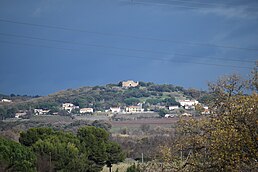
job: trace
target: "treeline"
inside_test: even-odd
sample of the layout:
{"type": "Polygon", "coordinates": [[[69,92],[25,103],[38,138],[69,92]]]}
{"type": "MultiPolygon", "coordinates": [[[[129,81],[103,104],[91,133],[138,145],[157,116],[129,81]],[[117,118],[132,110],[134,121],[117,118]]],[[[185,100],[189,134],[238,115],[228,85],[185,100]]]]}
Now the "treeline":
{"type": "Polygon", "coordinates": [[[29,100],[34,98],[38,98],[42,96],[37,95],[33,96],[32,95],[28,95],[24,94],[26,95],[13,94],[13,93],[9,95],[1,94],[0,92],[0,100],[3,99],[9,99],[13,101],[24,101],[29,100]]]}
{"type": "Polygon", "coordinates": [[[113,164],[123,161],[125,157],[119,144],[109,140],[109,133],[103,129],[98,128],[91,126],[87,126],[79,129],[76,135],[68,132],[58,131],[48,128],[32,128],[25,132],[22,132],[19,139],[19,143],[0,137],[0,161],[1,171],[74,171],[97,172],[101,171],[104,165],[111,168],[113,164]]]}

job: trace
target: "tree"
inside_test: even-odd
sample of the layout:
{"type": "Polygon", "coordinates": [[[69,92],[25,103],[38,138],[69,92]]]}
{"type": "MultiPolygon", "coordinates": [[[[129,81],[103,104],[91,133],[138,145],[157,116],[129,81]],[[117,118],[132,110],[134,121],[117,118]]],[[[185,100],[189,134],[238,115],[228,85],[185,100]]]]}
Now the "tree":
{"type": "Polygon", "coordinates": [[[256,91],[257,93],[258,89],[258,59],[256,62],[256,66],[254,68],[251,72],[251,78],[249,82],[250,86],[251,89],[256,91]]]}
{"type": "Polygon", "coordinates": [[[172,98],[167,98],[162,101],[164,102],[166,106],[175,106],[175,105],[179,106],[181,104],[177,102],[174,97],[170,97],[172,98]]]}
{"type": "Polygon", "coordinates": [[[135,98],[127,98],[123,101],[127,104],[125,105],[135,105],[140,102],[139,99],[135,98]]]}
{"type": "Polygon", "coordinates": [[[112,126],[110,122],[106,121],[99,120],[95,120],[92,124],[92,126],[93,126],[104,129],[104,130],[109,131],[110,130],[112,126]]]}
{"type": "Polygon", "coordinates": [[[127,168],[126,172],[141,172],[140,168],[134,164],[132,165],[131,166],[127,168]]]}
{"type": "Polygon", "coordinates": [[[49,136],[55,133],[54,132],[51,128],[32,128],[30,129],[29,130],[25,132],[21,132],[20,136],[19,141],[22,145],[29,146],[31,146],[39,140],[43,140],[49,136]]]}
{"type": "Polygon", "coordinates": [[[163,117],[168,113],[170,112],[166,109],[160,109],[159,108],[158,113],[160,117],[163,117]]]}
{"type": "Polygon", "coordinates": [[[196,104],[195,106],[195,110],[199,116],[200,115],[201,115],[204,110],[205,110],[203,106],[200,104],[196,104]]]}
{"type": "Polygon", "coordinates": [[[123,154],[120,146],[116,143],[109,141],[109,134],[105,129],[98,128],[91,126],[87,126],[79,129],[77,135],[71,133],[58,131],[54,131],[48,128],[31,128],[26,132],[22,132],[19,141],[24,145],[29,147],[36,153],[38,161],[37,162],[37,168],[39,171],[44,168],[50,171],[77,171],[94,172],[100,172],[105,164],[110,166],[114,163],[121,162],[124,158],[124,154],[123,154]]]}
{"type": "Polygon", "coordinates": [[[48,170],[51,171],[53,170],[58,171],[82,171],[89,168],[88,156],[87,152],[84,152],[80,151],[80,143],[78,138],[72,134],[68,133],[58,132],[54,134],[43,140],[39,140],[32,146],[33,150],[37,153],[39,158],[42,161],[38,161],[38,169],[40,169],[42,163],[46,158],[47,160],[44,164],[44,168],[50,169],[48,170]]]}
{"type": "Polygon", "coordinates": [[[3,120],[7,117],[6,116],[7,113],[5,108],[0,106],[0,112],[1,120],[3,120]]]}
{"type": "Polygon", "coordinates": [[[8,108],[6,112],[6,115],[10,118],[14,118],[15,116],[16,111],[17,113],[17,108],[13,107],[9,108],[8,108]]]}
{"type": "Polygon", "coordinates": [[[35,164],[36,160],[36,156],[33,153],[29,148],[25,147],[20,144],[10,140],[0,137],[0,171],[27,171],[29,172],[36,171],[35,164]]]}
{"type": "Polygon", "coordinates": [[[107,145],[106,149],[107,155],[107,159],[106,164],[108,168],[109,166],[109,171],[112,172],[112,164],[117,164],[115,163],[122,162],[124,160],[125,156],[121,149],[120,145],[114,142],[109,142],[107,145]]]}
{"type": "Polygon", "coordinates": [[[108,139],[109,135],[104,129],[98,128],[91,126],[86,126],[88,127],[83,127],[78,130],[77,135],[81,143],[82,152],[83,151],[88,152],[89,154],[88,158],[90,163],[90,168],[87,170],[90,172],[100,171],[105,164],[106,162],[107,157],[106,148],[106,144],[108,143],[108,139]]]}
{"type": "Polygon", "coordinates": [[[189,171],[257,171],[258,169],[257,159],[258,155],[258,142],[257,138],[258,132],[257,118],[258,110],[258,94],[254,93],[250,95],[245,95],[246,81],[242,80],[236,74],[231,76],[220,78],[216,83],[210,84],[210,91],[214,98],[212,105],[212,115],[201,119],[180,120],[177,125],[176,130],[176,138],[175,142],[171,147],[171,157],[178,157],[176,158],[172,158],[170,164],[174,165],[177,164],[174,169],[189,171]]]}

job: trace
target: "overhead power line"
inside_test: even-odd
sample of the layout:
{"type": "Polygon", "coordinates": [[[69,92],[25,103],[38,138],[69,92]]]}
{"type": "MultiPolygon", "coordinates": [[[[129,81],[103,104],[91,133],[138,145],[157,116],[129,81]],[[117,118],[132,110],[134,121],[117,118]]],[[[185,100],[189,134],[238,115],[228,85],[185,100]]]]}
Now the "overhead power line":
{"type": "Polygon", "coordinates": [[[64,40],[49,39],[38,37],[29,36],[25,35],[12,34],[6,33],[1,33],[0,31],[0,35],[11,37],[21,38],[37,40],[43,41],[54,42],[67,44],[71,44],[85,46],[96,47],[112,49],[122,50],[133,51],[143,52],[147,53],[164,54],[169,54],[167,53],[155,51],[151,51],[138,49],[128,48],[124,48],[112,46],[98,44],[86,43],[82,43],[70,41],[64,40]]]}
{"type": "Polygon", "coordinates": [[[248,51],[258,51],[258,48],[238,47],[239,46],[227,45],[222,45],[210,43],[193,42],[187,41],[172,40],[162,39],[158,38],[146,37],[131,35],[122,34],[118,34],[103,32],[90,31],[81,29],[72,28],[60,26],[56,26],[50,25],[39,24],[24,22],[17,21],[0,18],[0,22],[3,22],[17,24],[29,26],[39,27],[42,28],[55,29],[69,31],[78,32],[82,32],[94,34],[109,36],[116,37],[128,38],[142,40],[146,40],[162,42],[166,42],[176,44],[181,44],[195,46],[203,46],[217,48],[232,49],[248,51]]]}
{"type": "MultiPolygon", "coordinates": [[[[186,1],[174,0],[169,0],[175,2],[177,2],[175,3],[164,3],[156,1],[147,1],[133,0],[135,1],[131,1],[131,3],[138,4],[153,5],[164,6],[169,7],[167,6],[174,7],[184,8],[193,9],[209,9],[222,7],[227,8],[233,7],[231,4],[231,6],[224,4],[218,5],[220,4],[213,4],[197,2],[186,1]],[[189,5],[185,5],[185,3],[187,4],[191,4],[189,5]],[[176,3],[180,3],[182,4],[177,4],[176,3]],[[206,5],[206,6],[204,6],[202,5],[206,5]],[[209,6],[207,6],[207,5],[211,5],[209,6]],[[215,7],[212,7],[213,6],[215,7]]],[[[251,10],[255,12],[258,10],[258,8],[256,8],[252,6],[253,7],[248,7],[248,10],[251,10]]],[[[234,6],[234,8],[239,7],[241,6],[234,6]]]]}
{"type": "MultiPolygon", "coordinates": [[[[24,35],[13,34],[5,33],[1,33],[0,31],[0,35],[11,37],[20,38],[30,39],[44,41],[61,43],[68,44],[84,46],[91,47],[106,48],[110,49],[123,50],[134,52],[142,52],[155,54],[162,55],[160,54],[167,55],[173,55],[189,57],[204,58],[201,56],[192,55],[180,53],[174,53],[164,52],[145,50],[141,49],[125,48],[118,47],[112,46],[103,45],[97,44],[81,43],[70,41],[64,40],[48,39],[39,37],[35,37],[24,35]]],[[[214,57],[210,56],[209,58],[220,60],[228,61],[243,62],[250,63],[254,63],[254,61],[252,60],[243,60],[233,59],[229,59],[218,57],[214,57]]]]}
{"type": "MultiPolygon", "coordinates": [[[[165,6],[168,7],[168,6],[175,7],[183,8],[194,9],[200,9],[200,7],[183,5],[178,4],[166,3],[155,2],[139,1],[133,1],[130,3],[136,4],[151,5],[165,6]]],[[[202,8],[208,8],[206,7],[201,7],[202,8]]]]}
{"type": "Polygon", "coordinates": [[[214,3],[200,2],[194,1],[180,0],[168,0],[168,2],[176,2],[190,4],[205,5],[214,6],[221,7],[221,6],[225,7],[229,7],[232,5],[228,4],[220,4],[222,3],[218,4],[214,3]]]}
{"type": "MultiPolygon", "coordinates": [[[[195,64],[200,65],[209,66],[226,67],[237,68],[252,69],[251,67],[243,66],[231,65],[212,63],[199,62],[185,61],[180,61],[172,59],[156,58],[151,58],[144,56],[127,55],[123,54],[111,53],[102,53],[101,51],[101,54],[115,56],[124,57],[128,57],[133,58],[150,60],[165,61],[175,63],[195,64]]],[[[24,43],[19,43],[7,41],[0,41],[0,43],[5,44],[17,45],[33,47],[49,48],[54,49],[65,50],[78,52],[79,51],[89,54],[91,52],[88,52],[84,50],[79,49],[63,48],[51,46],[41,45],[32,44],[24,43]]],[[[95,53],[100,53],[99,51],[95,53]]]]}

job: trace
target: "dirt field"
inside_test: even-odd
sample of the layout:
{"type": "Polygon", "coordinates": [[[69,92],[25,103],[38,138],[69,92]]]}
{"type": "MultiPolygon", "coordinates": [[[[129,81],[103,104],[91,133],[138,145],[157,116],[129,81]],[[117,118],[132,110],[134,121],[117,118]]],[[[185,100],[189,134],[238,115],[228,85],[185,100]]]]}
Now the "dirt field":
{"type": "Polygon", "coordinates": [[[120,121],[112,121],[112,126],[117,126],[138,125],[146,124],[151,125],[155,125],[159,124],[157,125],[168,124],[174,124],[180,119],[178,118],[154,118],[152,119],[142,119],[136,120],[120,121]]]}

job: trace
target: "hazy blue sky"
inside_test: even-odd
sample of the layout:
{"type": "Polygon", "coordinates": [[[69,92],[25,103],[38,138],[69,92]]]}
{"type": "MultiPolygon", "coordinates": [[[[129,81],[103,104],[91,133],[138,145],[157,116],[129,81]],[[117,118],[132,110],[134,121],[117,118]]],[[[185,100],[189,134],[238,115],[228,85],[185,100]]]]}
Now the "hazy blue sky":
{"type": "Polygon", "coordinates": [[[258,60],[258,0],[213,0],[195,0],[191,1],[183,0],[70,0],[0,0],[0,93],[11,94],[46,95],[54,92],[70,88],[76,88],[91,85],[104,85],[110,83],[117,83],[122,80],[148,81],[158,83],[166,83],[183,86],[187,88],[192,87],[206,90],[208,81],[215,81],[218,77],[226,74],[237,73],[246,78],[254,65],[253,61],[258,60]]]}

